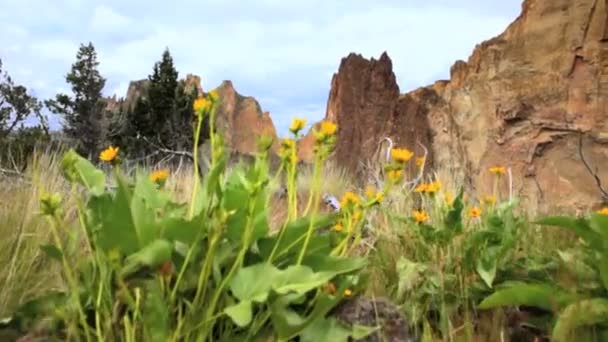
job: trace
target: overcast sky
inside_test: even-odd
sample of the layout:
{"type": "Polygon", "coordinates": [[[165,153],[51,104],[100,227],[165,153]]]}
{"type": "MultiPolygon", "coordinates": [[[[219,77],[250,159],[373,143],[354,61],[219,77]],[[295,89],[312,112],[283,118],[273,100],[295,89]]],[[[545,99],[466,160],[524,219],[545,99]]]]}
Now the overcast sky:
{"type": "Polygon", "coordinates": [[[467,59],[475,45],[502,32],[519,14],[522,0],[297,0],[177,0],[171,1],[145,0],[0,0],[0,55],[5,68],[16,81],[30,87],[37,96],[43,99],[68,90],[65,79],[80,43],[92,41],[98,51],[101,71],[107,82],[104,92],[108,95],[124,96],[130,80],[146,78],[166,46],[170,49],[181,77],[193,73],[202,76],[204,90],[215,88],[224,80],[232,80],[239,94],[255,96],[264,111],[269,111],[280,134],[284,134],[291,118],[302,115],[312,122],[323,118],[332,74],[337,71],[341,58],[352,52],[360,53],[367,58],[378,57],[384,50],[389,53],[402,92],[449,77],[449,68],[456,59],[467,59]]]}

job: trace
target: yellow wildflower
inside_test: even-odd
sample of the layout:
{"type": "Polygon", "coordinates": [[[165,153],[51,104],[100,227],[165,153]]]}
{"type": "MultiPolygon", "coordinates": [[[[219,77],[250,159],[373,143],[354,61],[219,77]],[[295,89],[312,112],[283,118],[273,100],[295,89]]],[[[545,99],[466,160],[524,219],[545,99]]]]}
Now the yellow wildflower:
{"type": "Polygon", "coordinates": [[[330,136],[334,135],[337,130],[337,125],[329,121],[323,121],[321,124],[320,133],[325,136],[330,136]]]}
{"type": "Polygon", "coordinates": [[[421,210],[417,210],[413,212],[413,217],[414,219],[418,224],[426,222],[428,219],[429,218],[427,213],[425,211],[421,210]]]}
{"type": "Polygon", "coordinates": [[[355,194],[352,192],[346,192],[343,196],[340,203],[341,205],[341,207],[347,207],[351,205],[355,205],[359,203],[359,197],[355,194]]]}
{"type": "Polygon", "coordinates": [[[439,191],[440,187],[441,189],[441,184],[439,181],[435,181],[429,184],[428,184],[425,190],[426,193],[430,194],[434,194],[439,191]]]}
{"type": "Polygon", "coordinates": [[[425,161],[425,157],[419,157],[417,158],[416,159],[416,166],[418,167],[422,167],[425,161]]]}
{"type": "Polygon", "coordinates": [[[608,215],[608,207],[603,207],[602,209],[598,211],[598,213],[604,215],[608,215]]]}
{"type": "Polygon", "coordinates": [[[497,200],[496,196],[492,195],[489,195],[484,198],[484,202],[489,205],[493,205],[495,204],[497,200]]]}
{"type": "Polygon", "coordinates": [[[165,181],[168,178],[169,174],[168,170],[164,169],[160,170],[157,170],[153,172],[150,176],[151,181],[157,183],[165,181]]]}
{"type": "Polygon", "coordinates": [[[472,218],[477,218],[481,216],[481,210],[479,208],[475,207],[473,207],[469,212],[469,216],[472,218]]]}
{"type": "Polygon", "coordinates": [[[295,147],[295,142],[293,139],[289,138],[286,138],[281,141],[281,145],[286,149],[290,149],[295,147]]]}
{"type": "Polygon", "coordinates": [[[427,191],[428,185],[429,184],[424,183],[420,183],[414,190],[414,192],[420,193],[425,192],[427,191]]]}
{"type": "Polygon", "coordinates": [[[219,98],[219,94],[217,89],[214,89],[208,94],[211,101],[216,102],[219,98]]]}
{"type": "Polygon", "coordinates": [[[345,289],[344,292],[344,296],[349,297],[352,295],[352,290],[348,289],[345,289]]]}
{"type": "Polygon", "coordinates": [[[390,170],[387,175],[389,180],[393,182],[397,182],[401,180],[403,173],[401,170],[390,170]]]}
{"type": "Polygon", "coordinates": [[[376,193],[376,189],[371,185],[368,185],[365,190],[365,193],[366,197],[371,198],[373,198],[374,197],[376,193]]]}
{"type": "Polygon", "coordinates": [[[101,152],[99,157],[102,161],[107,162],[112,162],[115,160],[118,155],[119,149],[118,147],[109,146],[109,147],[101,152]]]}
{"type": "Polygon", "coordinates": [[[395,162],[400,163],[404,163],[408,161],[412,158],[414,154],[410,151],[407,149],[393,148],[391,151],[391,157],[395,162]]]}
{"type": "Polygon", "coordinates": [[[359,210],[355,210],[353,214],[353,223],[356,223],[360,220],[361,216],[361,211],[359,210]]]}
{"type": "Polygon", "coordinates": [[[506,173],[506,171],[505,167],[501,166],[493,166],[495,167],[490,167],[489,170],[490,172],[495,174],[496,175],[502,175],[506,173]]]}
{"type": "Polygon", "coordinates": [[[337,223],[333,228],[335,231],[340,232],[345,228],[341,225],[343,224],[337,223]]]}
{"type": "Polygon", "coordinates": [[[203,97],[200,97],[196,98],[193,104],[193,108],[196,113],[201,113],[209,109],[211,102],[207,99],[203,97]]]}
{"type": "Polygon", "coordinates": [[[294,118],[289,128],[290,131],[294,134],[296,134],[303,129],[306,124],[306,119],[294,118]]]}

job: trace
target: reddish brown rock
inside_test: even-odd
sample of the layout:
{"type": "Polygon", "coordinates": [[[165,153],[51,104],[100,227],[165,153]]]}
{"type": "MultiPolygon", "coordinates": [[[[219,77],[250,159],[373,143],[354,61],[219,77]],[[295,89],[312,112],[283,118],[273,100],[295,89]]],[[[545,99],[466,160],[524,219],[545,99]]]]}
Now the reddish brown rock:
{"type": "Polygon", "coordinates": [[[273,146],[273,150],[278,149],[279,144],[275,127],[268,112],[262,112],[260,105],[253,97],[245,96],[240,95],[234,88],[231,81],[224,81],[217,89],[221,103],[217,113],[217,126],[219,131],[224,133],[225,140],[228,146],[234,151],[246,154],[252,154],[256,152],[257,145],[257,141],[261,136],[266,135],[272,137],[275,142],[273,146]]]}
{"type": "MultiPolygon", "coordinates": [[[[335,158],[351,171],[358,173],[358,162],[371,157],[378,140],[385,135],[391,136],[401,145],[412,147],[415,140],[426,142],[432,147],[434,168],[449,174],[481,197],[492,190],[492,176],[487,169],[494,165],[503,165],[512,169],[514,194],[522,199],[529,210],[546,211],[552,209],[587,210],[599,204],[601,197],[599,189],[581,161],[578,149],[579,133],[584,134],[584,154],[593,168],[598,167],[600,179],[608,183],[608,112],[608,5],[606,0],[525,0],[522,6],[522,13],[501,35],[477,45],[468,61],[458,61],[452,66],[450,81],[442,81],[400,96],[389,59],[385,54],[378,60],[369,61],[353,54],[343,60],[333,80],[326,117],[339,123],[339,140],[335,158]]],[[[504,198],[509,191],[504,177],[501,182],[501,193],[504,198]]]]}
{"type": "MultiPolygon", "coordinates": [[[[395,76],[392,70],[392,63],[387,54],[383,53],[379,59],[368,60],[357,54],[351,54],[342,60],[338,71],[333,77],[325,119],[338,124],[337,141],[332,159],[339,165],[349,171],[358,178],[368,176],[366,167],[371,160],[376,160],[379,155],[379,143],[386,137],[390,137],[394,142],[396,147],[405,147],[422,155],[422,149],[415,143],[419,141],[426,146],[430,146],[429,129],[424,107],[419,105],[419,100],[410,95],[400,95],[395,76]]],[[[300,143],[300,155],[305,161],[310,161],[312,156],[311,148],[312,144],[311,132],[300,143]]]]}

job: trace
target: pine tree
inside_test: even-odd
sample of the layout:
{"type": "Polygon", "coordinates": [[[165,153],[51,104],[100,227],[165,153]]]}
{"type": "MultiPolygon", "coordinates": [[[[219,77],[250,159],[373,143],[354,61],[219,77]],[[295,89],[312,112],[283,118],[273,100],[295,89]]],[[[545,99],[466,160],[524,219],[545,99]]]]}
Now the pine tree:
{"type": "Polygon", "coordinates": [[[99,74],[98,67],[97,54],[93,45],[90,41],[87,45],[81,44],[76,56],[76,62],[72,65],[71,72],[66,75],[66,82],[71,85],[73,96],[58,94],[55,99],[46,101],[47,107],[52,111],[62,116],[64,133],[76,144],[76,149],[81,153],[90,157],[100,149],[105,137],[103,119],[104,121],[105,103],[102,93],[106,80],[99,74]]]}
{"type": "Polygon", "coordinates": [[[150,84],[148,91],[148,102],[150,113],[151,126],[153,126],[157,134],[156,141],[166,146],[171,143],[172,137],[176,132],[172,131],[171,123],[175,121],[176,105],[176,98],[178,87],[178,73],[174,66],[172,56],[167,48],[162,55],[162,60],[154,64],[153,74],[149,76],[150,84]]]}

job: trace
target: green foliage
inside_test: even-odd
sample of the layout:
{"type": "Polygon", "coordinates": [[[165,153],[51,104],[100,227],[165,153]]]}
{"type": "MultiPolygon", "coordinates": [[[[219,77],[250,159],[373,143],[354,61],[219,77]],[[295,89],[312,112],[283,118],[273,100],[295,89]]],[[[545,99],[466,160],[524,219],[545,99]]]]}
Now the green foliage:
{"type": "Polygon", "coordinates": [[[66,76],[66,81],[71,87],[73,95],[57,94],[54,100],[46,100],[46,106],[53,112],[60,115],[63,119],[63,129],[65,134],[74,144],[78,152],[87,156],[95,155],[103,145],[106,135],[106,104],[102,93],[106,80],[100,74],[98,70],[99,63],[97,59],[97,52],[90,41],[87,45],[81,44],[76,56],[76,62],[72,65],[71,70],[66,76]]]}
{"type": "MultiPolygon", "coordinates": [[[[175,202],[164,188],[164,182],[152,180],[149,174],[137,172],[132,180],[121,173],[118,158],[107,158],[114,168],[110,177],[72,149],[63,156],[61,167],[64,177],[75,186],[72,199],[78,203],[78,226],[67,224],[60,196],[46,195],[41,199],[42,212],[48,219],[54,242],[41,246],[43,252],[61,265],[67,289],[25,304],[11,319],[28,328],[46,318],[56,323],[54,333],[81,340],[180,340],[191,341],[254,339],[268,333],[284,341],[298,337],[308,342],[327,336],[346,342],[349,337],[361,337],[373,331],[360,326],[347,328],[326,315],[344,298],[365,286],[359,272],[368,264],[365,257],[350,257],[343,252],[360,233],[358,225],[350,225],[352,231],[347,236],[321,229],[352,216],[350,210],[321,217],[314,208],[309,214],[299,215],[287,220],[278,232],[272,233],[268,224],[271,176],[268,169],[268,146],[264,145],[252,166],[240,165],[230,171],[226,169],[226,158],[219,134],[212,133],[213,164],[204,179],[196,182],[192,190],[193,199],[186,203],[175,202]],[[326,291],[330,282],[338,291],[326,291]]],[[[218,99],[210,96],[213,106],[196,112],[199,130],[204,116],[214,117],[218,99]]],[[[371,204],[352,208],[362,215],[372,209],[371,204]]],[[[312,192],[311,198],[318,198],[320,194],[312,192]]]]}
{"type": "MultiPolygon", "coordinates": [[[[581,239],[582,243],[579,248],[570,252],[566,251],[559,251],[560,258],[565,265],[565,270],[571,273],[574,278],[580,281],[580,285],[573,287],[556,286],[548,283],[529,284],[525,283],[517,283],[498,289],[481,303],[480,307],[486,309],[501,306],[524,305],[542,308],[551,311],[555,318],[552,334],[552,338],[556,341],[565,341],[574,336],[581,336],[580,328],[591,328],[604,337],[608,332],[608,217],[601,213],[595,213],[587,217],[576,218],[567,216],[555,216],[543,218],[537,221],[538,224],[566,229],[572,232],[581,239]]],[[[588,329],[582,332],[587,336],[588,329]]]]}

